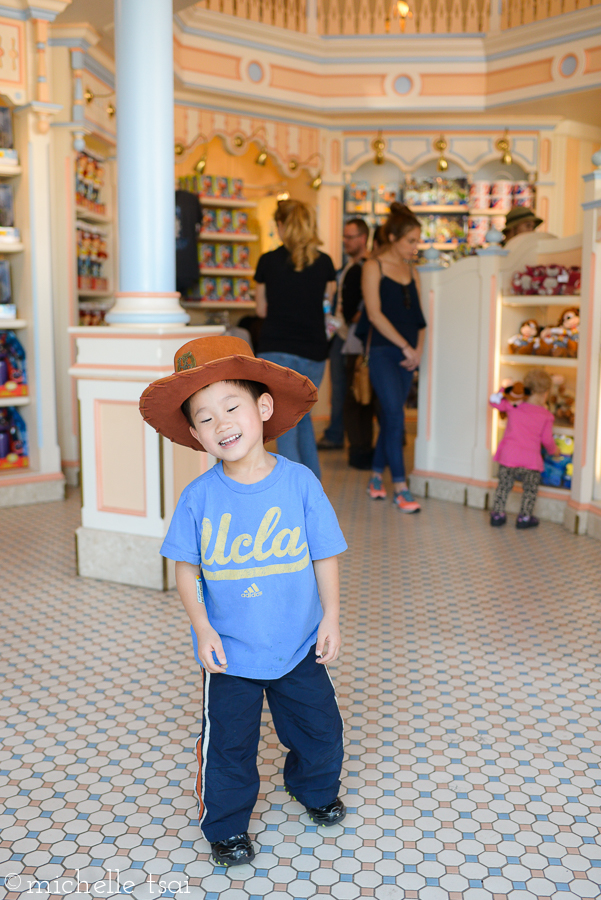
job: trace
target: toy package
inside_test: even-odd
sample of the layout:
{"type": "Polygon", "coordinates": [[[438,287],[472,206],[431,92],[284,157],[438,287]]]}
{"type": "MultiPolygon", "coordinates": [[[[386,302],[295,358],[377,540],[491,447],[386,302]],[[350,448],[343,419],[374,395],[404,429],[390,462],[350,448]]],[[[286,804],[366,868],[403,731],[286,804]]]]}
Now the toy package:
{"type": "Polygon", "coordinates": [[[252,299],[250,291],[251,291],[250,283],[249,279],[239,277],[234,279],[234,300],[237,302],[248,302],[252,299]]]}
{"type": "Polygon", "coordinates": [[[371,212],[371,187],[368,181],[353,182],[349,185],[346,203],[346,213],[353,214],[367,214],[371,212]]]}
{"type": "Polygon", "coordinates": [[[512,208],[513,183],[508,181],[501,181],[493,183],[490,196],[490,208],[498,210],[500,212],[507,212],[512,208]]]}
{"type": "Polygon", "coordinates": [[[214,176],[208,175],[202,175],[201,178],[200,192],[202,196],[209,197],[215,196],[214,191],[214,176]]]}
{"type": "Polygon", "coordinates": [[[233,246],[233,264],[236,269],[246,269],[250,267],[250,250],[249,245],[240,243],[233,246]]]}
{"type": "Polygon", "coordinates": [[[459,206],[468,206],[468,183],[466,178],[457,178],[455,179],[438,179],[438,201],[440,205],[459,206]]]}
{"type": "Polygon", "coordinates": [[[232,244],[225,243],[219,243],[216,248],[216,266],[219,268],[230,268],[234,265],[232,244]]]}
{"type": "Polygon", "coordinates": [[[228,209],[216,209],[216,223],[218,232],[232,232],[233,230],[232,211],[228,209]]]}
{"type": "Polygon", "coordinates": [[[75,160],[76,178],[75,190],[76,194],[76,204],[104,216],[106,209],[105,204],[100,202],[100,195],[104,182],[104,167],[101,163],[85,152],[79,152],[75,160]]]}
{"type": "Polygon", "coordinates": [[[229,198],[229,178],[222,176],[213,176],[214,180],[214,196],[222,198],[229,198]]]}
{"type": "Polygon", "coordinates": [[[0,183],[0,226],[7,228],[14,228],[14,213],[13,190],[11,184],[0,183]]]}
{"type": "Polygon", "coordinates": [[[199,264],[201,268],[216,268],[216,244],[201,242],[198,247],[199,264]]]}
{"type": "Polygon", "coordinates": [[[13,407],[1,407],[0,412],[0,469],[25,468],[29,466],[27,431],[26,424],[17,409],[13,407]]]}
{"type": "Polygon", "coordinates": [[[513,186],[513,206],[532,208],[534,201],[534,191],[532,185],[527,182],[516,182],[513,186]]]}
{"type": "Polygon", "coordinates": [[[374,213],[377,215],[387,215],[393,202],[397,201],[399,194],[399,184],[392,182],[385,184],[381,184],[375,189],[374,206],[374,213]]]}
{"type": "Polygon", "coordinates": [[[478,181],[472,183],[469,188],[469,204],[472,209],[477,210],[484,210],[490,208],[490,195],[491,183],[484,181],[478,181]]]}
{"type": "Polygon", "coordinates": [[[11,109],[7,107],[0,107],[0,148],[7,149],[12,149],[14,144],[11,109]]]}
{"type": "Polygon", "coordinates": [[[552,385],[547,403],[548,408],[553,414],[557,425],[564,425],[572,427],[574,425],[575,409],[575,393],[566,386],[565,377],[562,375],[552,375],[552,385]]]}
{"type": "Polygon", "coordinates": [[[462,242],[466,240],[467,226],[466,217],[462,216],[447,217],[443,216],[437,216],[435,224],[435,241],[438,243],[449,243],[462,242]]]}
{"type": "Polygon", "coordinates": [[[7,260],[0,260],[0,304],[13,304],[11,281],[10,265],[7,260]]]}
{"type": "Polygon", "coordinates": [[[202,231],[207,232],[217,232],[217,210],[212,208],[203,208],[202,213],[203,220],[202,223],[202,231]]]}
{"type": "Polygon", "coordinates": [[[490,226],[488,217],[482,216],[473,216],[468,219],[468,233],[467,240],[469,245],[473,247],[482,246],[485,242],[485,238],[490,226]]]}
{"type": "Polygon", "coordinates": [[[228,196],[235,199],[243,199],[243,180],[239,178],[231,178],[231,177],[227,179],[228,183],[228,196]]]}
{"type": "Polygon", "coordinates": [[[201,302],[214,302],[218,300],[216,289],[216,279],[212,277],[205,277],[200,277],[200,298],[201,302]]]}
{"type": "Polygon", "coordinates": [[[404,200],[407,206],[411,207],[416,206],[438,205],[438,190],[437,179],[433,178],[425,178],[418,181],[414,179],[410,179],[407,183],[404,190],[404,200]]]}
{"type": "Polygon", "coordinates": [[[25,357],[25,352],[14,331],[0,331],[0,397],[7,397],[28,396],[28,391],[25,357]]]}
{"type": "Polygon", "coordinates": [[[552,456],[543,450],[544,469],[541,478],[541,483],[546,486],[570,488],[573,471],[573,455],[574,445],[573,438],[564,434],[554,434],[554,438],[560,452],[560,456],[552,456]]]}
{"type": "Polygon", "coordinates": [[[232,212],[232,223],[233,231],[237,233],[246,233],[249,231],[248,224],[248,216],[247,212],[240,210],[236,210],[232,212]]]}
{"type": "Polygon", "coordinates": [[[217,300],[221,302],[233,302],[234,300],[233,279],[229,277],[220,277],[216,279],[216,288],[217,300]]]}

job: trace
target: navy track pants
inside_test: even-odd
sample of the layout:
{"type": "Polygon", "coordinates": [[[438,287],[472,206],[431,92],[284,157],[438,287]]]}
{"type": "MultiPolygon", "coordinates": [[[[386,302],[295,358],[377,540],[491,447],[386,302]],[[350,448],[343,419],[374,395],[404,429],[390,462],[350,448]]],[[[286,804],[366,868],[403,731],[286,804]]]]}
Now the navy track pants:
{"type": "Polygon", "coordinates": [[[284,781],[297,799],[307,806],[317,807],[331,803],[338,796],[343,755],[343,724],[332,683],[325,665],[316,663],[314,645],[306,657],[289,673],[275,680],[258,680],[203,671],[203,704],[202,731],[196,745],[199,768],[196,788],[199,801],[200,823],[205,838],[211,842],[223,840],[248,830],[251,815],[258,796],[260,781],[257,765],[261,712],[265,693],[279,741],[289,749],[284,766],[284,781]]]}

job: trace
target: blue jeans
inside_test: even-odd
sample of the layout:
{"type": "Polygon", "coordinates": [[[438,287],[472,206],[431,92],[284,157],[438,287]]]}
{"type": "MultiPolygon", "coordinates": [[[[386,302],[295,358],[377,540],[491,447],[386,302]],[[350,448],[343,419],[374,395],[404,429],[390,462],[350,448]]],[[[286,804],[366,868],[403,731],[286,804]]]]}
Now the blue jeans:
{"type": "Polygon", "coordinates": [[[406,480],[403,453],[404,419],[404,407],[413,379],[413,373],[400,366],[400,362],[405,359],[401,349],[393,346],[377,346],[370,349],[369,368],[372,385],[380,403],[380,431],[374,454],[373,472],[382,473],[387,463],[390,468],[393,481],[398,482],[406,480]]]}
{"type": "Polygon", "coordinates": [[[331,410],[330,421],[322,437],[333,443],[342,445],[344,440],[344,425],[343,414],[347,383],[346,378],[346,358],[342,355],[341,350],[344,343],[339,336],[335,335],[331,344],[329,357],[330,365],[331,395],[331,410]]]}
{"type": "MultiPolygon", "coordinates": [[[[304,464],[320,479],[321,473],[316,444],[310,413],[306,413],[296,426],[277,439],[278,452],[287,459],[304,464]]],[[[262,358],[291,369],[307,377],[319,388],[325,369],[325,361],[321,362],[282,352],[269,351],[259,354],[262,358]]]]}

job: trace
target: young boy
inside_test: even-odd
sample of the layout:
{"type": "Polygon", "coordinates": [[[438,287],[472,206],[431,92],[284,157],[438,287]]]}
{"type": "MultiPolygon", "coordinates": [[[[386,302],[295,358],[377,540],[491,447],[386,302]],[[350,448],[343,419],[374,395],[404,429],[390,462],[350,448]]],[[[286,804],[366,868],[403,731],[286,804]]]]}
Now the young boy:
{"type": "Polygon", "coordinates": [[[265,451],[264,444],[294,426],[317,399],[317,390],[306,377],[268,361],[255,358],[245,341],[231,337],[204,337],[185,344],[175,356],[175,374],[151,384],[143,393],[139,407],[145,420],[170,440],[211,454],[221,461],[183,490],[160,553],[176,562],[176,586],[190,620],[196,658],[203,668],[202,732],[197,743],[200,823],[216,863],[233,866],[251,862],[255,855],[247,830],[260,785],[256,761],[264,691],[280,741],[290,749],[283,768],[286,791],[305,805],[314,823],[327,826],[341,822],[347,811],[338,796],[342,758],[342,721],[326,664],[336,659],[340,650],[338,556],[347,547],[333,510],[318,480],[306,467],[265,451]]]}

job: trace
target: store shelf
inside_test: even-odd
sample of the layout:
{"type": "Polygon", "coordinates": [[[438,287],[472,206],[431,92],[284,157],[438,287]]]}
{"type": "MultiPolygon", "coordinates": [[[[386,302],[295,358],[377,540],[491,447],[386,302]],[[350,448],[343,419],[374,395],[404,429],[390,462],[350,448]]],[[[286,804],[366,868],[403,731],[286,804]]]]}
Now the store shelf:
{"type": "Polygon", "coordinates": [[[12,165],[4,164],[0,163],[0,177],[8,178],[17,176],[21,174],[22,170],[21,165],[12,165]]]}
{"type": "Polygon", "coordinates": [[[0,254],[20,253],[25,249],[25,245],[19,241],[6,242],[0,241],[0,254]]]}
{"type": "Polygon", "coordinates": [[[581,299],[580,295],[502,295],[502,305],[510,307],[551,306],[556,306],[575,305],[580,303],[581,299]]]}
{"type": "Polygon", "coordinates": [[[7,330],[16,330],[24,328],[28,325],[27,320],[21,319],[8,319],[0,318],[0,331],[7,330]]]}
{"type": "Polygon", "coordinates": [[[432,247],[437,250],[444,251],[451,251],[455,249],[459,246],[459,242],[440,243],[420,242],[418,245],[418,249],[424,250],[432,247]]]}
{"type": "Polygon", "coordinates": [[[28,396],[18,396],[14,397],[0,397],[0,407],[11,407],[24,406],[29,404],[31,398],[28,396]]]}
{"type": "Polygon", "coordinates": [[[202,206],[212,208],[248,209],[257,207],[257,203],[252,201],[239,198],[223,198],[204,196],[200,195],[199,200],[202,206]]]}
{"type": "Polygon", "coordinates": [[[240,242],[246,243],[249,242],[255,242],[259,240],[258,235],[250,233],[218,232],[210,232],[204,231],[200,233],[200,239],[203,241],[217,241],[240,242]]]}
{"type": "Polygon", "coordinates": [[[108,224],[112,221],[110,217],[106,215],[93,212],[84,207],[78,205],[76,208],[76,213],[77,217],[92,223],[104,223],[108,224]]]}
{"type": "Polygon", "coordinates": [[[254,276],[254,269],[245,269],[229,267],[217,267],[215,268],[201,267],[200,272],[200,276],[219,276],[242,277],[250,278],[254,276]]]}
{"type": "Polygon", "coordinates": [[[553,427],[553,434],[561,434],[567,436],[574,436],[575,430],[573,426],[569,426],[554,424],[553,427]]]}
{"type": "Polygon", "coordinates": [[[439,214],[443,213],[456,214],[462,213],[468,216],[469,212],[469,208],[467,206],[457,205],[422,205],[420,206],[411,206],[410,211],[416,214],[439,214]]]}
{"type": "Polygon", "coordinates": [[[255,303],[250,301],[236,302],[205,301],[189,300],[182,300],[181,303],[187,308],[191,308],[211,310],[228,309],[255,309],[256,305],[255,303]]]}
{"type": "Polygon", "coordinates": [[[470,208],[468,212],[470,217],[487,216],[506,216],[509,210],[497,209],[476,209],[470,208]]]}
{"type": "Polygon", "coordinates": [[[112,297],[114,292],[105,290],[93,290],[78,290],[78,296],[85,298],[99,298],[112,297]]]}
{"type": "Polygon", "coordinates": [[[541,366],[554,367],[577,368],[578,362],[577,358],[527,355],[511,354],[501,354],[500,361],[502,364],[519,366],[541,366]]]}

